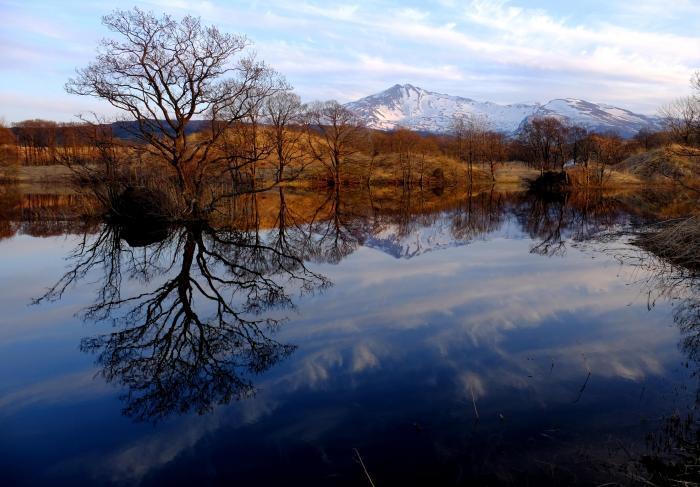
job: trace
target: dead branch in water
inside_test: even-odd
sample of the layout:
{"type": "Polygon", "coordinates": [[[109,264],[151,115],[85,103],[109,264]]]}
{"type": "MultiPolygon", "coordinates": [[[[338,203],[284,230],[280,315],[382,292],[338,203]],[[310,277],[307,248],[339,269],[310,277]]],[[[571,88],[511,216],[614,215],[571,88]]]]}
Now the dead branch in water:
{"type": "Polygon", "coordinates": [[[474,388],[470,387],[470,391],[472,400],[473,406],[477,422],[479,419],[479,415],[476,403],[474,394],[473,389],[474,388]]]}
{"type": "Polygon", "coordinates": [[[358,449],[357,448],[353,448],[354,454],[355,452],[356,460],[361,466],[363,470],[364,475],[365,475],[371,487],[375,487],[375,485],[363,461],[358,449]]]}

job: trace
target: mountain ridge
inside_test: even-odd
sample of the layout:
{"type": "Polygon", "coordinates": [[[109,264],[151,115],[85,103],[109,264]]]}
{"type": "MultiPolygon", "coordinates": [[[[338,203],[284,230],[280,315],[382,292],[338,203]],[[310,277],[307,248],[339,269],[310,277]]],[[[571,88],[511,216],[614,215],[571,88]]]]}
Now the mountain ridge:
{"type": "Polygon", "coordinates": [[[355,112],[366,125],[374,129],[390,130],[400,127],[426,132],[443,133],[449,131],[453,116],[460,114],[476,116],[485,119],[490,129],[510,135],[515,135],[526,122],[532,118],[547,116],[555,117],[566,123],[580,125],[594,132],[613,132],[625,137],[631,137],[643,128],[659,129],[660,120],[656,117],[635,113],[629,110],[611,105],[592,102],[577,98],[555,98],[544,104],[536,103],[517,103],[503,105],[488,101],[483,102],[464,97],[431,91],[407,83],[402,85],[396,84],[385,90],[345,104],[347,108],[355,112]]]}

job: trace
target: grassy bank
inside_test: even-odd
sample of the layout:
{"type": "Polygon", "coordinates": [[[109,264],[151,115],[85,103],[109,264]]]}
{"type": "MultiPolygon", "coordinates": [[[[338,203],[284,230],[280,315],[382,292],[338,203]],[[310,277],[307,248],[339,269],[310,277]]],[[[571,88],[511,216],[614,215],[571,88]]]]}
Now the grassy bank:
{"type": "MultiPolygon", "coordinates": [[[[467,164],[453,157],[437,154],[416,154],[388,153],[372,156],[358,151],[344,162],[340,179],[342,185],[353,187],[401,187],[425,189],[434,188],[454,188],[468,186],[470,181],[473,186],[494,186],[506,189],[525,188],[540,175],[540,171],[522,162],[511,161],[495,164],[493,169],[487,164],[474,164],[470,171],[467,164]]],[[[639,152],[613,166],[602,167],[593,163],[566,168],[568,184],[573,188],[615,189],[632,187],[679,184],[689,187],[700,187],[700,150],[677,145],[672,145],[639,152]]],[[[73,173],[66,165],[25,165],[14,163],[0,167],[0,181],[14,183],[26,188],[40,188],[47,186],[58,188],[63,192],[73,191],[70,186],[73,173]]],[[[327,166],[308,158],[299,160],[285,169],[291,176],[279,184],[283,186],[305,189],[320,189],[333,184],[327,166]]],[[[134,175],[134,180],[165,180],[169,167],[146,160],[131,158],[127,154],[124,158],[127,172],[134,175]]],[[[261,188],[274,186],[276,166],[271,158],[262,158],[253,169],[247,168],[245,174],[255,181],[255,186],[261,188]]]]}

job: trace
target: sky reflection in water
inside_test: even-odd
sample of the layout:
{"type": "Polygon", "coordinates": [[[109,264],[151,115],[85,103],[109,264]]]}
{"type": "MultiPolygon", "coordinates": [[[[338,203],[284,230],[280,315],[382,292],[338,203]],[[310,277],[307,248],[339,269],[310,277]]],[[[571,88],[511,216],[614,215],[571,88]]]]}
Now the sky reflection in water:
{"type": "MultiPolygon", "coordinates": [[[[130,334],[115,350],[115,334],[143,321],[112,322],[134,306],[134,301],[112,310],[105,322],[82,321],[75,313],[94,303],[105,282],[101,265],[70,285],[60,300],[27,306],[74,263],[65,260],[83,235],[32,237],[20,232],[0,242],[0,278],[5,284],[0,300],[3,317],[0,338],[0,459],[10,483],[77,482],[171,484],[205,479],[217,483],[260,484],[286,482],[323,485],[357,485],[365,481],[352,453],[357,447],[378,485],[481,482],[494,483],[565,483],[614,478],[616,465],[645,451],[645,434],[660,427],[660,418],[693,404],[695,388],[669,304],[661,302],[649,311],[643,270],[618,263],[615,257],[628,248],[624,238],[600,243],[586,237],[639,218],[614,205],[605,211],[582,211],[568,202],[543,202],[522,196],[491,195],[472,202],[462,200],[456,207],[414,214],[388,213],[361,217],[335,200],[331,213],[311,223],[303,218],[283,230],[277,217],[251,231],[222,233],[203,229],[174,229],[150,273],[135,276],[123,259],[119,297],[135,296],[168,284],[182,274],[184,249],[193,241],[192,277],[204,282],[198,250],[212,251],[209,269],[218,280],[232,269],[213,253],[272,278],[261,287],[280,286],[291,302],[275,301],[257,310],[245,309],[247,296],[224,301],[246,319],[275,321],[250,342],[221,332],[221,327],[192,333],[193,344],[165,351],[156,362],[141,362],[155,343],[130,334]],[[199,338],[213,344],[210,359],[198,357],[196,345],[199,338]],[[182,366],[172,351],[199,361],[195,366],[182,366]],[[252,241],[267,249],[253,257],[248,251],[252,241]],[[314,282],[302,293],[299,272],[314,282]],[[235,356],[238,362],[221,364],[215,358],[235,356]]],[[[217,316],[215,302],[200,296],[191,301],[201,320],[217,316]]],[[[131,249],[115,235],[121,249],[138,261],[155,247],[131,249]]],[[[245,274],[258,287],[263,277],[245,274]]]]}

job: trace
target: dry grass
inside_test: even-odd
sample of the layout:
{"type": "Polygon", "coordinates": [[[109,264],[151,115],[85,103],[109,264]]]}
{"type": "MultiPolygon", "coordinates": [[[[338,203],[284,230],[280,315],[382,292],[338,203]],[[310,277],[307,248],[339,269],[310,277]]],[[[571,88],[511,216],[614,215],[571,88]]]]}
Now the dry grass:
{"type": "Polygon", "coordinates": [[[495,172],[496,182],[498,186],[504,185],[503,186],[513,185],[522,187],[530,181],[537,179],[540,174],[539,170],[528,166],[521,162],[513,161],[497,165],[495,172]]]}
{"type": "MultiPolygon", "coordinates": [[[[465,184],[468,179],[468,173],[466,165],[452,158],[439,155],[427,155],[424,159],[416,160],[411,164],[410,173],[412,185],[420,184],[421,177],[425,186],[435,185],[456,186],[465,184]],[[436,176],[436,171],[442,171],[442,177],[436,176]]],[[[376,163],[371,180],[373,184],[388,184],[393,185],[403,183],[403,171],[397,154],[389,154],[376,163]]],[[[473,174],[473,183],[478,184],[489,182],[490,177],[483,168],[475,167],[473,174]]]]}
{"type": "Polygon", "coordinates": [[[60,165],[36,166],[13,165],[9,166],[0,167],[0,178],[7,178],[19,183],[62,182],[67,182],[71,174],[70,170],[64,166],[60,165]]]}
{"type": "MultiPolygon", "coordinates": [[[[378,187],[386,185],[399,186],[406,184],[406,175],[410,172],[410,185],[429,187],[441,186],[448,187],[464,185],[468,180],[467,168],[465,164],[449,156],[440,155],[414,156],[409,171],[400,163],[399,154],[383,154],[373,160],[369,155],[359,152],[349,156],[343,167],[342,184],[347,185],[368,185],[378,187]]],[[[574,167],[567,170],[572,186],[606,188],[632,186],[643,184],[667,184],[678,178],[687,182],[700,175],[700,150],[677,145],[673,145],[632,156],[613,168],[607,168],[602,185],[592,174],[587,179],[583,167],[574,167]]],[[[32,166],[0,166],[0,179],[16,181],[21,184],[42,183],[47,184],[64,182],[70,175],[70,171],[62,165],[32,166]]],[[[495,171],[495,184],[499,187],[524,187],[539,176],[539,171],[520,162],[512,161],[496,165],[495,171]]],[[[284,183],[287,187],[315,187],[328,185],[329,176],[328,169],[318,161],[307,158],[288,168],[292,173],[303,166],[305,170],[298,180],[284,183]]],[[[271,183],[276,164],[274,159],[259,161],[256,171],[258,181],[271,183]]],[[[473,182],[477,185],[493,183],[488,165],[479,165],[474,168],[473,182]]]]}
{"type": "Polygon", "coordinates": [[[599,172],[599,167],[591,165],[588,169],[582,166],[577,166],[566,170],[570,185],[577,188],[590,187],[605,189],[606,188],[617,188],[638,185],[644,183],[640,178],[618,167],[614,169],[610,168],[605,168],[603,175],[602,181],[600,181],[599,172]]]}
{"type": "Polygon", "coordinates": [[[643,184],[643,181],[638,177],[628,172],[612,169],[614,170],[608,170],[607,180],[607,184],[611,187],[621,187],[633,185],[638,185],[643,184]]]}
{"type": "Polygon", "coordinates": [[[661,226],[660,230],[648,233],[640,237],[637,242],[639,246],[676,265],[695,272],[700,271],[700,217],[696,215],[690,218],[668,222],[661,226]]]}
{"type": "Polygon", "coordinates": [[[693,148],[674,144],[669,146],[654,149],[630,157],[618,165],[618,168],[648,182],[666,183],[676,178],[683,179],[696,178],[700,172],[700,150],[693,148]]]}

